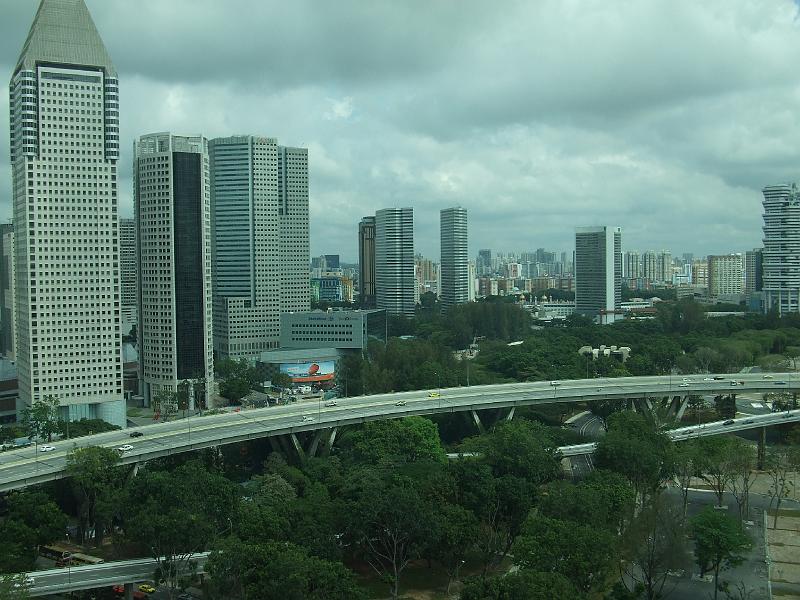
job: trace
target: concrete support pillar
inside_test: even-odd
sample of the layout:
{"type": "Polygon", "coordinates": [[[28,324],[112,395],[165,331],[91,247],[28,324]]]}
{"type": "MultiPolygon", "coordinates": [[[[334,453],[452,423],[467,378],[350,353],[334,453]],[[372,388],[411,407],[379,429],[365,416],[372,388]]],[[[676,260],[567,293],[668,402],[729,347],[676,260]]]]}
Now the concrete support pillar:
{"type": "Polygon", "coordinates": [[[679,422],[682,418],[688,405],[688,400],[690,399],[686,396],[680,399],[680,403],[679,408],[676,415],[675,420],[679,422]]]}
{"type": "Polygon", "coordinates": [[[133,600],[133,583],[128,583],[124,584],[124,599],[127,600],[133,600]]]}
{"type": "Polygon", "coordinates": [[[306,457],[305,452],[296,434],[292,432],[289,437],[292,443],[292,445],[296,453],[299,458],[301,463],[305,461],[306,457]]]}
{"type": "Polygon", "coordinates": [[[757,455],[757,470],[763,470],[765,466],[765,459],[766,437],[766,427],[761,427],[759,430],[758,448],[757,455]]]}
{"type": "Polygon", "coordinates": [[[513,419],[515,412],[515,408],[513,405],[509,410],[505,418],[506,421],[510,421],[513,419]]]}
{"type": "Polygon", "coordinates": [[[471,410],[471,415],[476,426],[481,434],[485,433],[485,428],[478,414],[475,410],[471,410]]]}
{"type": "Polygon", "coordinates": [[[279,444],[279,442],[276,438],[276,436],[269,436],[268,439],[273,452],[279,453],[281,452],[281,448],[279,444]]]}
{"type": "Polygon", "coordinates": [[[319,429],[313,433],[313,436],[310,443],[306,454],[310,457],[314,457],[317,452],[318,446],[323,434],[328,430],[319,429]]]}
{"type": "Polygon", "coordinates": [[[322,456],[328,456],[332,450],[338,431],[338,427],[333,427],[325,430],[327,437],[322,449],[322,456]]]}

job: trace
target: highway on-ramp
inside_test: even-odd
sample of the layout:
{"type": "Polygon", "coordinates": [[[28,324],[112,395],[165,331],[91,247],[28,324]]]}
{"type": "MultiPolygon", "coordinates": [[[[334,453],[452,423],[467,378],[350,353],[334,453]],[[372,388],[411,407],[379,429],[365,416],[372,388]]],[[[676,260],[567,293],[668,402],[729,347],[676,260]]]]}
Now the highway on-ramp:
{"type": "Polygon", "coordinates": [[[657,376],[530,382],[463,387],[372,395],[337,399],[335,405],[326,406],[326,402],[299,402],[295,404],[196,417],[139,427],[142,437],[130,438],[128,429],[67,440],[53,442],[55,450],[45,453],[36,451],[36,446],[0,453],[0,493],[64,477],[67,455],[74,448],[93,446],[116,448],[126,444],[132,447],[121,455],[121,464],[133,464],[173,454],[264,437],[325,429],[374,420],[463,411],[476,411],[561,402],[577,402],[596,399],[657,398],[681,396],[738,393],[793,392],[800,390],[800,377],[796,374],[735,374],[722,375],[657,376]]]}

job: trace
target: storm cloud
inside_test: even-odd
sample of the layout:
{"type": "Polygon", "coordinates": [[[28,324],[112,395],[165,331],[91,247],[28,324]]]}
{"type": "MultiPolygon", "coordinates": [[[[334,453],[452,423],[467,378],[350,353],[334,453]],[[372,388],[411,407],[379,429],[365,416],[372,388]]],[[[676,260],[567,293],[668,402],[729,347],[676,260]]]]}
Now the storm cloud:
{"type": "MultiPolygon", "coordinates": [[[[570,251],[576,225],[609,224],[622,226],[624,247],[702,254],[744,250],[761,244],[761,187],[799,178],[800,28],[797,5],[790,1],[600,1],[543,0],[535,2],[421,1],[109,0],[86,0],[120,75],[122,136],[120,198],[122,214],[131,214],[131,148],[134,137],[149,132],[201,133],[210,137],[240,133],[274,136],[283,144],[309,147],[312,255],[340,252],[345,260],[355,260],[358,218],[386,206],[409,205],[415,207],[416,247],[428,257],[439,257],[438,209],[459,204],[469,209],[471,254],[485,246],[501,251],[523,251],[540,247],[570,251]]],[[[9,78],[36,9],[37,0],[0,0],[0,66],[9,78]]],[[[0,218],[10,218],[11,181],[8,160],[8,118],[0,130],[0,218]]],[[[8,97],[1,95],[0,110],[8,115],[8,97]]]]}

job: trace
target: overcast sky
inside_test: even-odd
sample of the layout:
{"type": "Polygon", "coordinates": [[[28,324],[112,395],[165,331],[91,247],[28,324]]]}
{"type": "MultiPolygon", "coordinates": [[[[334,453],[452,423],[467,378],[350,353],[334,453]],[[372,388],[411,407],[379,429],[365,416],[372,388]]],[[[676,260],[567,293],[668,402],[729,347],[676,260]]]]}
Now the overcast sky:
{"type": "MultiPolygon", "coordinates": [[[[621,225],[625,249],[662,249],[700,254],[740,251],[761,244],[761,187],[800,178],[800,24],[797,6],[789,0],[489,1],[448,1],[86,0],[119,73],[121,92],[121,214],[131,215],[131,148],[134,137],[149,132],[201,133],[210,137],[241,133],[278,137],[279,143],[309,148],[312,255],[339,252],[346,261],[357,257],[357,220],[385,206],[414,206],[416,249],[435,259],[439,253],[439,209],[457,204],[469,209],[471,255],[486,246],[496,251],[571,250],[575,225],[621,225]]],[[[38,0],[0,0],[0,68],[9,77],[35,13],[38,0]]],[[[8,95],[0,93],[0,219],[10,219],[11,185],[8,152],[8,95]]]]}

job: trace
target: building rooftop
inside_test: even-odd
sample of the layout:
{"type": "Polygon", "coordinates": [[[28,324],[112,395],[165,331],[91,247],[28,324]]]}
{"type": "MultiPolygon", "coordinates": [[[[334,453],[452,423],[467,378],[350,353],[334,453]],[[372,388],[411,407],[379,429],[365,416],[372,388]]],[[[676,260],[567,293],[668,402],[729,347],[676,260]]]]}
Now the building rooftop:
{"type": "Polygon", "coordinates": [[[83,0],[42,0],[18,60],[15,73],[20,70],[34,70],[37,62],[82,66],[90,66],[104,69],[107,75],[116,76],[116,71],[99,33],[83,0]]]}

